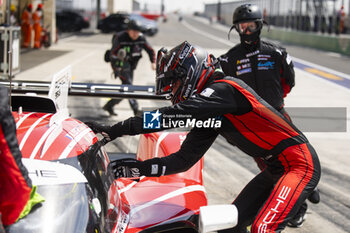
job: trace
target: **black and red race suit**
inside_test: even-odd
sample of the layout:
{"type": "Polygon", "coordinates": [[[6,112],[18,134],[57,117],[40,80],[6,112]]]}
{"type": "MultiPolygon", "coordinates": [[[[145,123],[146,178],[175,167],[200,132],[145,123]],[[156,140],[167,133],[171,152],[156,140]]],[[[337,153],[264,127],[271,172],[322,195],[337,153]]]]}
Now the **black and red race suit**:
{"type": "MultiPolygon", "coordinates": [[[[251,232],[277,232],[284,228],[289,219],[293,216],[310,193],[316,186],[320,178],[320,166],[317,154],[304,135],[275,109],[269,105],[248,86],[240,80],[230,77],[225,77],[210,84],[201,92],[184,101],[174,105],[158,109],[163,116],[180,115],[189,115],[198,120],[203,120],[211,118],[221,118],[221,128],[192,128],[181,146],[179,151],[163,158],[157,158],[146,160],[143,164],[148,167],[148,173],[156,176],[172,174],[184,171],[193,166],[206,152],[219,134],[223,136],[230,143],[238,147],[250,156],[262,158],[268,166],[247,185],[233,203],[237,206],[239,215],[239,223],[233,232],[237,232],[248,224],[252,224],[251,232]],[[155,163],[160,170],[155,173],[150,171],[155,163]]],[[[153,129],[143,129],[143,119],[139,117],[133,117],[118,123],[111,129],[119,129],[118,135],[130,135],[158,131],[153,129]]]]}
{"type": "Polygon", "coordinates": [[[18,144],[16,132],[16,124],[10,111],[8,99],[8,92],[6,87],[0,87],[0,162],[0,212],[2,216],[1,220],[5,226],[16,222],[27,203],[30,198],[32,187],[31,181],[28,175],[27,169],[23,165],[21,160],[22,156],[18,144]]]}

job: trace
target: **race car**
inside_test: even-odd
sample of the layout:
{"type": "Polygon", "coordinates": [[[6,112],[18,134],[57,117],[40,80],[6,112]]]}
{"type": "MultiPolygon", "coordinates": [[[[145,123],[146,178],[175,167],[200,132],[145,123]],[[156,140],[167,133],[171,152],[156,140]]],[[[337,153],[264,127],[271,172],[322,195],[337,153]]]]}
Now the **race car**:
{"type": "Polygon", "coordinates": [[[186,136],[186,132],[166,132],[141,135],[136,154],[107,153],[104,146],[90,128],[80,121],[69,116],[67,105],[68,99],[68,94],[101,96],[106,95],[130,95],[134,98],[139,95],[145,98],[160,98],[152,96],[150,87],[144,87],[118,86],[124,91],[116,94],[116,85],[111,86],[86,84],[84,88],[82,84],[70,84],[70,67],[55,75],[51,84],[40,82],[24,82],[0,83],[13,86],[13,92],[24,93],[31,91],[31,95],[13,95],[11,103],[14,117],[16,122],[18,142],[23,158],[23,163],[27,168],[33,184],[37,186],[37,192],[45,198],[45,202],[36,207],[29,215],[7,228],[5,232],[12,233],[63,233],[96,233],[105,232],[122,233],[145,232],[205,232],[234,226],[237,214],[233,204],[222,208],[217,206],[212,209],[206,209],[207,200],[203,183],[203,159],[186,172],[162,177],[116,178],[111,165],[125,158],[135,158],[139,160],[165,156],[178,150],[186,136]],[[41,94],[49,92],[49,97],[33,95],[33,92],[41,94]],[[131,88],[132,93],[127,93],[127,88],[131,88]],[[147,93],[134,93],[140,90],[147,93]],[[107,91],[113,89],[113,94],[107,91]],[[97,86],[102,87],[99,92],[97,86]]]}

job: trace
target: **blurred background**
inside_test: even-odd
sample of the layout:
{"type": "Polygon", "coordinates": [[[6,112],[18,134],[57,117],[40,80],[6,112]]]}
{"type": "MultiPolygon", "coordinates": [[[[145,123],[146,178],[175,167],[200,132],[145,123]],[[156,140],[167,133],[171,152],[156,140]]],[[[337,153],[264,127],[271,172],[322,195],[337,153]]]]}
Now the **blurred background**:
{"type": "MultiPolygon", "coordinates": [[[[33,12],[38,4],[43,4],[43,25],[50,33],[52,42],[56,40],[56,34],[69,31],[79,31],[83,29],[98,29],[98,22],[108,16],[115,13],[123,13],[128,14],[132,13],[141,15],[146,18],[166,20],[167,14],[193,14],[207,19],[211,21],[231,25],[233,9],[237,6],[248,1],[220,0],[191,0],[193,1],[179,0],[176,1],[168,0],[59,0],[0,0],[0,25],[11,25],[11,14],[15,17],[17,26],[21,24],[21,17],[24,10],[29,4],[33,4],[33,12]]],[[[350,0],[253,0],[248,2],[259,5],[263,11],[265,19],[270,25],[285,29],[308,32],[321,33],[333,35],[350,34],[350,0]]]]}

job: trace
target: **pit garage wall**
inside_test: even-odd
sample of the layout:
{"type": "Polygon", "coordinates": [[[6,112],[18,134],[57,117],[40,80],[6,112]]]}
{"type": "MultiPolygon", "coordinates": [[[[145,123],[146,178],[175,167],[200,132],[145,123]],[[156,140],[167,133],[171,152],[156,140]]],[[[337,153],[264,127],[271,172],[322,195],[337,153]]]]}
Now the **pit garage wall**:
{"type": "Polygon", "coordinates": [[[44,26],[51,34],[51,43],[53,43],[57,41],[56,35],[57,37],[56,30],[56,0],[47,0],[42,2],[44,2],[43,8],[44,14],[44,26]]]}
{"type": "MultiPolygon", "coordinates": [[[[55,17],[56,7],[56,0],[11,0],[11,4],[15,5],[16,9],[20,12],[19,16],[19,20],[25,7],[29,4],[33,4],[33,11],[34,11],[39,3],[43,3],[44,22],[44,26],[50,31],[51,35],[52,43],[56,41],[56,21],[55,17]]],[[[7,7],[6,5],[8,1],[9,0],[0,0],[0,24],[4,24],[6,21],[6,11],[7,7]]]]}
{"type": "Polygon", "coordinates": [[[8,0],[0,0],[0,24],[1,24],[5,23],[6,19],[5,17],[6,17],[7,1],[8,0]]]}
{"type": "Polygon", "coordinates": [[[45,1],[39,0],[19,0],[19,8],[21,13],[23,12],[25,8],[28,4],[32,4],[33,6],[33,13],[36,9],[38,4],[41,3],[43,4],[43,9],[44,27],[48,29],[48,30],[51,34],[51,43],[54,43],[56,40],[56,16],[55,18],[56,10],[56,0],[43,0],[45,1]]]}
{"type": "Polygon", "coordinates": [[[314,48],[327,51],[330,51],[350,56],[350,39],[349,35],[333,35],[310,33],[290,30],[286,29],[278,28],[270,28],[269,33],[266,28],[262,31],[262,36],[270,39],[277,40],[285,42],[314,48]]]}
{"type": "Polygon", "coordinates": [[[140,9],[140,3],[134,0],[107,0],[107,12],[110,14],[115,13],[119,11],[129,12],[130,13],[133,11],[139,11],[140,9]]]}
{"type": "MultiPolygon", "coordinates": [[[[220,21],[225,24],[230,25],[232,24],[232,17],[234,10],[234,9],[243,4],[248,3],[255,4],[259,6],[262,9],[266,8],[266,4],[265,1],[257,0],[251,0],[248,2],[245,0],[241,0],[239,1],[225,2],[221,3],[220,14],[220,21]]],[[[217,8],[218,3],[216,2],[217,3],[205,4],[205,6],[204,13],[206,17],[210,17],[214,19],[217,19],[218,11],[218,6],[217,8]]]]}
{"type": "MultiPolygon", "coordinates": [[[[267,28],[265,25],[262,35],[263,37],[284,42],[289,43],[315,48],[317,49],[339,53],[350,56],[350,38],[349,34],[342,35],[326,34],[307,32],[298,31],[294,30],[275,27],[271,27],[269,32],[267,32],[267,28]]],[[[220,14],[220,22],[227,25],[232,25],[232,15],[235,8],[244,3],[247,3],[244,1],[237,1],[231,2],[221,3],[220,14]]],[[[205,4],[204,16],[209,17],[217,20],[217,2],[212,4],[205,4]]],[[[262,9],[271,7],[266,1],[257,0],[253,0],[248,2],[258,5],[262,9]]]]}

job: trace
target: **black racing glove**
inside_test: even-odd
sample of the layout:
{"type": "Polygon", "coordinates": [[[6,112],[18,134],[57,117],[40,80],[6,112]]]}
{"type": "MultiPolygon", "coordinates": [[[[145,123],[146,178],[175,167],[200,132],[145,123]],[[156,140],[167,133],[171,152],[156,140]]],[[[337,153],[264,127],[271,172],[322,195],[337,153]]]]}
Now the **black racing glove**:
{"type": "Polygon", "coordinates": [[[164,175],[166,168],[167,167],[163,166],[160,158],[153,158],[155,159],[151,159],[143,161],[139,161],[135,159],[127,159],[119,160],[112,162],[111,161],[113,171],[116,179],[123,177],[136,177],[145,176],[152,177],[164,175]]]}
{"type": "Polygon", "coordinates": [[[115,178],[116,179],[123,177],[141,177],[140,168],[141,167],[143,166],[139,164],[143,162],[141,162],[135,159],[125,159],[121,160],[118,160],[114,162],[112,162],[112,167],[115,178]]]}
{"type": "Polygon", "coordinates": [[[118,137],[122,136],[118,131],[118,130],[114,129],[117,127],[114,127],[102,125],[96,122],[84,122],[87,126],[91,128],[94,133],[100,133],[104,138],[103,142],[105,144],[117,138],[118,137]]]}

